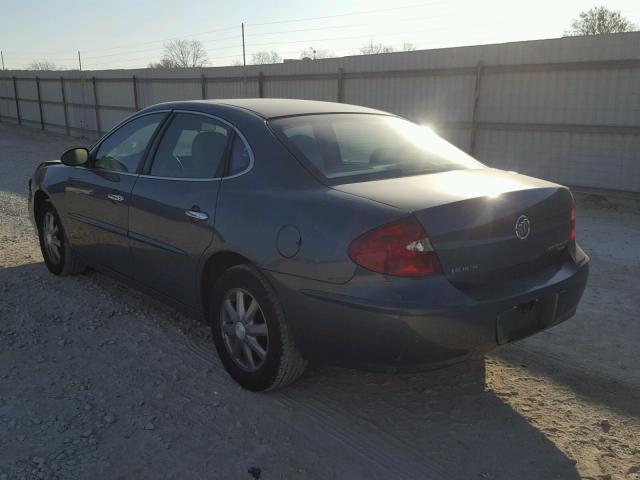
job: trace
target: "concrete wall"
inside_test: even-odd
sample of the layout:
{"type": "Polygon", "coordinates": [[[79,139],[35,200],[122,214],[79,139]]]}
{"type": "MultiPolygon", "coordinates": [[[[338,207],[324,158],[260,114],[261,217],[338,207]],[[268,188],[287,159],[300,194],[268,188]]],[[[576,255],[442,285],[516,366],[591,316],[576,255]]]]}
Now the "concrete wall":
{"type": "Polygon", "coordinates": [[[5,72],[0,77],[0,120],[17,122],[17,113],[14,86],[18,89],[20,121],[25,124],[73,134],[97,136],[140,108],[164,101],[183,99],[256,97],[299,98],[346,102],[383,109],[435,127],[443,136],[489,165],[509,169],[571,185],[640,192],[640,32],[634,33],[557,39],[340,58],[247,67],[223,67],[182,70],[131,70],[42,72],[37,83],[34,72],[5,72]],[[65,106],[62,101],[62,75],[64,79],[65,106]]]}

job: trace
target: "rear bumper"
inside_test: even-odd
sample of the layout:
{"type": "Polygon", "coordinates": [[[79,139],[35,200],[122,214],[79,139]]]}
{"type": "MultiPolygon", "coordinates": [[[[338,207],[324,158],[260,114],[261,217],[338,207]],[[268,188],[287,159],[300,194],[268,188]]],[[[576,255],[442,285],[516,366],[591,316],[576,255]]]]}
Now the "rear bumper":
{"type": "Polygon", "coordinates": [[[344,285],[319,289],[316,282],[278,274],[270,274],[283,302],[286,315],[291,322],[302,353],[305,357],[341,366],[384,371],[416,371],[439,367],[470,357],[482,355],[503,344],[520,339],[564,321],[573,316],[585,288],[589,272],[588,258],[581,251],[582,257],[579,262],[572,261],[553,271],[542,271],[535,277],[489,289],[460,292],[443,278],[426,280],[402,279],[399,285],[392,285],[389,280],[378,282],[380,276],[367,274],[344,285]],[[408,294],[398,300],[398,291],[408,294]],[[365,292],[369,292],[368,298],[361,295],[365,292]]]}

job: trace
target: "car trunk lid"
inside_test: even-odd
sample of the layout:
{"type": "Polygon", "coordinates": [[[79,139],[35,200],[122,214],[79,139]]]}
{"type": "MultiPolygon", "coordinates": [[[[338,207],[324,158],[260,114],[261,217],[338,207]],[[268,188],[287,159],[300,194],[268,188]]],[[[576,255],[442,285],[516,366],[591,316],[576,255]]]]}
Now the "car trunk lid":
{"type": "Polygon", "coordinates": [[[572,198],[567,188],[552,183],[513,173],[488,169],[460,170],[434,174],[341,185],[334,188],[400,208],[412,212],[424,227],[439,258],[445,275],[456,287],[465,288],[506,280],[538,271],[547,267],[561,264],[566,255],[566,247],[569,235],[572,198]]]}

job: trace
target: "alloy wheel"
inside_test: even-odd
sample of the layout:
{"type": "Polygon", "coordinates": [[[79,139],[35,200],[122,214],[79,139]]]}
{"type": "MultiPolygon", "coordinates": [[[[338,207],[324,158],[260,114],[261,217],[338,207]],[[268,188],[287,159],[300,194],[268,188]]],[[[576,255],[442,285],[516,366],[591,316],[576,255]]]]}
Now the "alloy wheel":
{"type": "Polygon", "coordinates": [[[256,372],[263,364],[267,355],[269,344],[269,335],[267,323],[261,308],[256,298],[244,289],[235,288],[228,291],[223,298],[220,315],[220,326],[225,346],[233,361],[243,370],[249,372],[256,372]]]}
{"type": "Polygon", "coordinates": [[[42,228],[42,233],[45,250],[50,261],[55,264],[59,264],[61,260],[62,244],[60,228],[52,211],[48,211],[43,215],[42,228]]]}

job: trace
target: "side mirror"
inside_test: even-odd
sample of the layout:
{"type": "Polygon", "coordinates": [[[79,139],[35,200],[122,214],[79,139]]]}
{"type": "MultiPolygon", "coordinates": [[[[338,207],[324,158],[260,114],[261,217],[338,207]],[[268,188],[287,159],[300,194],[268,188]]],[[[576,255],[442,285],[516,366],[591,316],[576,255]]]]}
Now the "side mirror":
{"type": "Polygon", "coordinates": [[[61,156],[61,160],[65,165],[72,166],[79,166],[84,164],[88,161],[89,157],[89,152],[86,148],[82,147],[74,148],[65,151],[61,156]]]}

